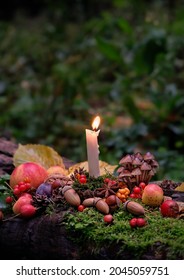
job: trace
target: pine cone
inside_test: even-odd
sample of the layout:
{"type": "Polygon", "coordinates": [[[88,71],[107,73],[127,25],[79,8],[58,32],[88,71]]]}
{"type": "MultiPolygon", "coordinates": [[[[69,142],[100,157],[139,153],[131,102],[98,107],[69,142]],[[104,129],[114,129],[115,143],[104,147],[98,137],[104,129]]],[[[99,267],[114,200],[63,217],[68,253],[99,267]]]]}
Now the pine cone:
{"type": "Polygon", "coordinates": [[[50,198],[49,198],[45,195],[40,195],[36,194],[38,195],[33,196],[33,204],[38,210],[37,212],[43,213],[46,209],[48,205],[49,207],[50,202],[50,198]]]}

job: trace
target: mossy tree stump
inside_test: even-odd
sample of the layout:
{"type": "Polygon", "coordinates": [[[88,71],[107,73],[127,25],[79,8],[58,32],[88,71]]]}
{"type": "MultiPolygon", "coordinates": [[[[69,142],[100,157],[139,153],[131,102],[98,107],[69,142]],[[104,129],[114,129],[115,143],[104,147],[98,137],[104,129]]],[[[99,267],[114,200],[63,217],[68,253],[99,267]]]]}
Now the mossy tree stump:
{"type": "MultiPolygon", "coordinates": [[[[0,222],[0,244],[1,258],[10,260],[11,259],[67,259],[65,260],[83,259],[137,259],[136,254],[128,250],[125,250],[117,254],[120,245],[116,242],[109,244],[104,244],[96,250],[95,243],[83,240],[82,244],[77,242],[78,235],[75,237],[75,233],[71,232],[69,234],[62,222],[66,212],[61,210],[59,213],[54,213],[50,215],[46,214],[38,215],[30,219],[24,219],[17,217],[6,217],[6,221],[0,222]]],[[[7,173],[10,175],[14,167],[13,164],[13,155],[18,146],[16,143],[4,139],[0,139],[0,175],[7,173]]],[[[140,259],[167,259],[167,246],[158,241],[147,247],[145,251],[141,254],[140,259]]],[[[72,163],[70,160],[64,159],[65,166],[68,168],[72,163]]]]}

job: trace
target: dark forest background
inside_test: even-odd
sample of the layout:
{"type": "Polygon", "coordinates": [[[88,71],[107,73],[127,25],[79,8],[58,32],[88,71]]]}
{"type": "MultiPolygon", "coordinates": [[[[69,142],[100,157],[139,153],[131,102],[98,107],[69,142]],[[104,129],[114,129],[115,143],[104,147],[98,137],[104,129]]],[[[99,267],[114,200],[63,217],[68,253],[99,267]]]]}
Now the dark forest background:
{"type": "Polygon", "coordinates": [[[100,147],[100,159],[116,165],[124,154],[139,151],[143,153],[149,151],[154,154],[160,165],[157,179],[170,178],[176,180],[184,180],[184,38],[184,2],[179,0],[175,1],[117,0],[112,1],[98,0],[53,1],[49,0],[20,1],[16,0],[0,3],[0,135],[21,144],[36,143],[48,145],[52,147],[62,155],[78,162],[86,160],[85,128],[90,128],[93,117],[98,114],[102,117],[101,131],[99,139],[100,147]]]}

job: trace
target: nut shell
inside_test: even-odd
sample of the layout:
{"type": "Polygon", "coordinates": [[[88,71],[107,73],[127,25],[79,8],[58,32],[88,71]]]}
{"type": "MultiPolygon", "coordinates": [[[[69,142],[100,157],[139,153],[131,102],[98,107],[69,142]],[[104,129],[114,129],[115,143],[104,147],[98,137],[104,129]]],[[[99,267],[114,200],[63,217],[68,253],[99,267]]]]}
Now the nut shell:
{"type": "Polygon", "coordinates": [[[136,202],[128,200],[128,201],[125,202],[124,207],[125,210],[137,216],[140,216],[145,214],[145,210],[143,206],[136,202]]]}
{"type": "Polygon", "coordinates": [[[94,205],[97,209],[99,211],[104,214],[108,214],[109,212],[109,206],[103,199],[99,197],[95,197],[94,200],[94,205]]]}
{"type": "Polygon", "coordinates": [[[64,196],[64,197],[69,204],[73,206],[77,206],[76,207],[80,205],[81,204],[81,200],[79,196],[75,190],[70,186],[65,186],[62,191],[62,192],[64,196]]]}
{"type": "Polygon", "coordinates": [[[81,203],[86,207],[94,206],[94,198],[88,198],[86,199],[81,203]]]}

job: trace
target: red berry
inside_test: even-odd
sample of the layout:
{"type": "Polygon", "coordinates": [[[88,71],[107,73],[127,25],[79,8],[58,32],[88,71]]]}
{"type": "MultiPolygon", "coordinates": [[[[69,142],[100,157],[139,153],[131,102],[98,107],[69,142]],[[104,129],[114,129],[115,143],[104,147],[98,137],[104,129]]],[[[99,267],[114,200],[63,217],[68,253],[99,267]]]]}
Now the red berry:
{"type": "Polygon", "coordinates": [[[20,187],[25,185],[25,182],[22,181],[18,183],[19,189],[20,187]]]}
{"type": "Polygon", "coordinates": [[[146,225],[146,220],[143,218],[137,218],[137,225],[138,227],[142,227],[146,225]]]}
{"type": "Polygon", "coordinates": [[[139,186],[143,191],[146,185],[146,183],[142,182],[140,182],[139,186]]]}
{"type": "Polygon", "coordinates": [[[132,193],[128,196],[131,198],[136,198],[136,195],[133,193],[132,193]]]}
{"type": "Polygon", "coordinates": [[[133,188],[133,193],[136,194],[140,194],[141,192],[141,188],[136,186],[136,187],[133,188]]]}
{"type": "Polygon", "coordinates": [[[21,192],[25,192],[27,189],[26,185],[25,184],[21,184],[19,187],[19,191],[21,192]]]}
{"type": "Polygon", "coordinates": [[[104,183],[107,183],[108,184],[110,180],[109,178],[104,178],[104,183]]]}
{"type": "Polygon", "coordinates": [[[81,184],[85,184],[87,181],[86,177],[80,177],[79,181],[81,184]]]}
{"type": "Polygon", "coordinates": [[[117,183],[115,180],[111,180],[111,184],[114,185],[117,183]]]}
{"type": "Polygon", "coordinates": [[[133,193],[129,195],[131,196],[129,197],[137,199],[142,197],[142,195],[140,194],[133,193]]]}
{"type": "Polygon", "coordinates": [[[135,228],[137,225],[137,218],[132,218],[129,222],[129,223],[132,228],[135,228]]]}
{"type": "Polygon", "coordinates": [[[20,195],[21,192],[20,191],[19,187],[15,187],[13,191],[13,194],[16,196],[20,195]]]}
{"type": "Polygon", "coordinates": [[[28,182],[26,183],[25,184],[26,190],[29,190],[31,188],[31,184],[28,182]]]}
{"type": "Polygon", "coordinates": [[[9,197],[6,197],[5,201],[7,204],[11,204],[13,202],[13,198],[11,196],[7,196],[9,197]]]}
{"type": "Polygon", "coordinates": [[[104,216],[104,222],[107,223],[108,223],[108,224],[113,222],[113,216],[110,214],[108,214],[104,216]]]}
{"type": "Polygon", "coordinates": [[[85,208],[85,206],[81,204],[82,205],[79,205],[77,209],[78,209],[79,212],[83,212],[83,211],[85,208]]]}

